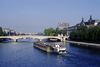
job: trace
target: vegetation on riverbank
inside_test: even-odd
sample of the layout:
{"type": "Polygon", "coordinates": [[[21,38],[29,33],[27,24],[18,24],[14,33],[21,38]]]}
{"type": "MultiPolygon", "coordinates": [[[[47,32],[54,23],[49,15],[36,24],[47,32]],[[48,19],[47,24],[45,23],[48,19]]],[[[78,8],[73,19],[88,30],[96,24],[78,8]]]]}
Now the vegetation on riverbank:
{"type": "Polygon", "coordinates": [[[7,36],[7,33],[3,32],[2,27],[0,27],[0,36],[7,36]]]}
{"type": "Polygon", "coordinates": [[[70,39],[73,40],[79,40],[92,41],[100,41],[100,27],[99,26],[91,27],[88,28],[87,26],[78,26],[76,31],[71,32],[70,35],[70,39]]]}
{"type": "Polygon", "coordinates": [[[46,29],[45,28],[44,32],[46,36],[58,36],[58,34],[61,34],[66,35],[67,33],[67,31],[65,30],[57,30],[57,27],[56,29],[50,28],[46,29]]]}

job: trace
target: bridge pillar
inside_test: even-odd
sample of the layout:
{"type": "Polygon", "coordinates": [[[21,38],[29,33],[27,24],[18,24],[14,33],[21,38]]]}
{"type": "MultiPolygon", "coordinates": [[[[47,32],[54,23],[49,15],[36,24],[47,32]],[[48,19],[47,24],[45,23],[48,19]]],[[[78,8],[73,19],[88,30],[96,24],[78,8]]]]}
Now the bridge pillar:
{"type": "Polygon", "coordinates": [[[62,37],[61,41],[65,41],[65,37],[62,37]]]}
{"type": "Polygon", "coordinates": [[[43,41],[41,40],[43,39],[38,39],[39,42],[43,41]]]}
{"type": "Polygon", "coordinates": [[[61,41],[62,43],[62,39],[60,39],[61,41]]]}
{"type": "Polygon", "coordinates": [[[26,40],[26,38],[23,39],[26,40]]]}
{"type": "Polygon", "coordinates": [[[14,42],[18,42],[18,39],[14,39],[14,42]]]}
{"type": "Polygon", "coordinates": [[[64,36],[63,41],[65,41],[65,37],[64,36]]]}

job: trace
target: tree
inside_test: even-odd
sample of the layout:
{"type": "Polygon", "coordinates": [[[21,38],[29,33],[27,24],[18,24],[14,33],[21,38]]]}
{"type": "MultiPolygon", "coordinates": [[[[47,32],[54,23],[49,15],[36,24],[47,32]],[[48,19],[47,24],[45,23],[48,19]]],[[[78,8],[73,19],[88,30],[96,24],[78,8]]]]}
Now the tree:
{"type": "Polygon", "coordinates": [[[44,32],[46,36],[55,36],[56,30],[52,28],[47,28],[49,29],[45,29],[44,32]]]}
{"type": "Polygon", "coordinates": [[[67,31],[65,30],[57,30],[57,27],[56,29],[50,28],[46,29],[45,28],[44,32],[46,36],[58,36],[56,35],[61,34],[66,35],[67,33],[67,31]]]}
{"type": "Polygon", "coordinates": [[[87,26],[85,25],[81,25],[83,26],[78,26],[77,29],[79,31],[86,31],[87,30],[87,26]]]}
{"type": "Polygon", "coordinates": [[[6,36],[8,35],[4,32],[3,31],[1,26],[0,29],[0,36],[6,36]]]}
{"type": "Polygon", "coordinates": [[[85,26],[78,26],[76,31],[70,33],[70,39],[75,40],[80,40],[93,41],[100,41],[100,27],[98,26],[88,28],[85,26]]]}

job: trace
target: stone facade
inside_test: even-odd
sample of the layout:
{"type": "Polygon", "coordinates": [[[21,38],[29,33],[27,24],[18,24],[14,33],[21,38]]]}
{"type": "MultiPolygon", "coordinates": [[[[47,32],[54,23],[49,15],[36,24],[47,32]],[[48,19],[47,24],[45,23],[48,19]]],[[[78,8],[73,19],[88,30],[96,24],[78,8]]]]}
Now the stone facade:
{"type": "Polygon", "coordinates": [[[3,32],[6,32],[9,36],[13,36],[17,34],[16,33],[13,29],[6,28],[3,28],[3,32]]]}
{"type": "Polygon", "coordinates": [[[63,30],[68,28],[69,27],[69,23],[61,22],[60,24],[59,22],[57,29],[59,30],[63,30]]]}
{"type": "Polygon", "coordinates": [[[81,23],[80,23],[75,26],[80,26],[85,25],[89,27],[93,27],[99,25],[100,25],[100,20],[97,19],[93,20],[91,15],[90,14],[90,19],[86,22],[84,22],[84,18],[83,17],[81,23]]]}
{"type": "Polygon", "coordinates": [[[67,28],[67,36],[71,35],[70,34],[70,32],[75,31],[77,30],[77,26],[71,26],[67,28]]]}
{"type": "Polygon", "coordinates": [[[100,26],[100,20],[96,19],[97,20],[93,20],[91,15],[90,14],[90,19],[86,22],[84,22],[84,18],[82,18],[82,21],[74,26],[71,26],[67,28],[67,30],[68,34],[66,35],[70,35],[71,30],[72,31],[76,31],[77,30],[77,26],[87,25],[85,26],[89,27],[100,26]]]}

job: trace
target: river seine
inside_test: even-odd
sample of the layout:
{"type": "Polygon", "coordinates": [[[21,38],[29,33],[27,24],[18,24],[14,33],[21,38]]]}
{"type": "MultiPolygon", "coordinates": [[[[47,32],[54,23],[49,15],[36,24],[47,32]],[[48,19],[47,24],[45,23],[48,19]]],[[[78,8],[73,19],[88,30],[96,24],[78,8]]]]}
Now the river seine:
{"type": "Polygon", "coordinates": [[[60,42],[60,44],[64,45],[67,49],[65,50],[69,53],[64,55],[60,55],[53,53],[47,53],[38,49],[33,47],[33,42],[36,42],[32,40],[30,41],[31,40],[27,41],[29,40],[26,41],[12,42],[6,42],[0,43],[0,67],[100,67],[100,50],[92,49],[89,48],[76,46],[73,44],[68,43],[64,42],[60,42]]]}

